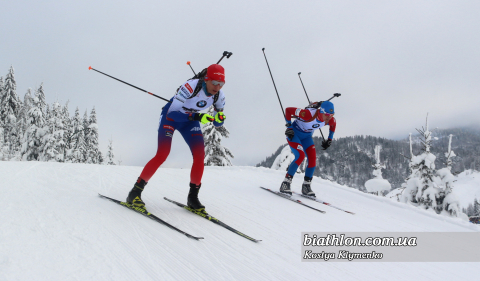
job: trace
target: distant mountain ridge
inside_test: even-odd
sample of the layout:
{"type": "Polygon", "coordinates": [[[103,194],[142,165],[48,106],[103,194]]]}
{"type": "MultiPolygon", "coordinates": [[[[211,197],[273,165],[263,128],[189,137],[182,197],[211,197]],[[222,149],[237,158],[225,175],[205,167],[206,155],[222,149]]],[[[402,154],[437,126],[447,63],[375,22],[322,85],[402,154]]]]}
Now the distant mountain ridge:
{"type": "MultiPolygon", "coordinates": [[[[380,153],[381,162],[385,163],[386,169],[382,170],[383,178],[388,180],[393,188],[399,188],[409,174],[409,167],[408,167],[410,152],[408,137],[401,140],[392,140],[384,138],[371,136],[355,136],[335,139],[331,147],[325,151],[321,149],[321,138],[317,137],[313,138],[317,151],[317,167],[313,175],[365,191],[364,183],[373,177],[374,149],[376,145],[381,145],[382,149],[380,153]]],[[[454,158],[453,173],[459,173],[469,169],[480,170],[480,128],[454,128],[452,129],[437,129],[433,130],[432,152],[437,158],[435,162],[437,170],[445,166],[445,153],[448,148],[449,135],[452,134],[452,150],[458,155],[454,158]]],[[[270,156],[255,166],[257,167],[271,167],[276,158],[286,144],[281,146],[270,156]]],[[[421,150],[419,135],[412,135],[413,153],[417,156],[421,150]]],[[[300,172],[304,173],[303,164],[299,168],[300,172]]]]}

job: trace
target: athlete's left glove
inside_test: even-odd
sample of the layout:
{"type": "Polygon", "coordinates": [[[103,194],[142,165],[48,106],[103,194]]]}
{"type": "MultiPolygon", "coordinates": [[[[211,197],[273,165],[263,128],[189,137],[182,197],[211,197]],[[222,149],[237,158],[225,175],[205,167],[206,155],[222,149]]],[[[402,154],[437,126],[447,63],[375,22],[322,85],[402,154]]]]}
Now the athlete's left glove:
{"type": "Polygon", "coordinates": [[[215,116],[215,121],[218,123],[223,123],[225,121],[226,117],[223,112],[218,112],[215,116]]]}
{"type": "Polygon", "coordinates": [[[323,148],[323,150],[326,150],[331,145],[332,141],[331,139],[326,139],[328,140],[324,140],[321,145],[323,148]]]}
{"type": "Polygon", "coordinates": [[[192,121],[195,120],[195,121],[199,121],[203,124],[206,124],[215,120],[216,119],[212,116],[208,114],[200,113],[196,113],[192,115],[188,118],[192,121]]]}

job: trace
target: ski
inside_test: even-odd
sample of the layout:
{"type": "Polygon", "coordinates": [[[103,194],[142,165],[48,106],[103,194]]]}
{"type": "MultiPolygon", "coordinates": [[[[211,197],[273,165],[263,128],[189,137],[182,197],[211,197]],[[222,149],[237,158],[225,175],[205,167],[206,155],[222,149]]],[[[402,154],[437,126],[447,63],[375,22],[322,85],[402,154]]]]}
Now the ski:
{"type": "Polygon", "coordinates": [[[323,201],[315,197],[306,195],[292,191],[292,193],[296,194],[309,199],[320,203],[334,208],[350,214],[352,214],[354,215],[355,213],[348,211],[332,205],[329,203],[323,201]]]}
{"type": "Polygon", "coordinates": [[[144,209],[136,207],[126,202],[124,202],[99,194],[99,196],[103,198],[111,201],[127,208],[143,215],[153,220],[181,233],[185,235],[190,238],[197,240],[201,239],[205,239],[202,237],[197,237],[189,234],[181,230],[161,219],[144,209]]]}
{"type": "Polygon", "coordinates": [[[322,213],[326,213],[326,212],[310,206],[306,204],[299,200],[291,198],[291,196],[284,194],[280,192],[274,191],[270,189],[262,187],[259,188],[261,188],[268,191],[281,197],[297,203],[304,206],[322,213]]]}
{"type": "Polygon", "coordinates": [[[263,240],[258,240],[251,237],[233,228],[214,217],[213,217],[207,213],[203,208],[202,211],[196,211],[192,209],[186,205],[172,200],[165,197],[164,198],[164,199],[174,204],[206,219],[229,230],[249,240],[255,242],[259,242],[263,240]]]}

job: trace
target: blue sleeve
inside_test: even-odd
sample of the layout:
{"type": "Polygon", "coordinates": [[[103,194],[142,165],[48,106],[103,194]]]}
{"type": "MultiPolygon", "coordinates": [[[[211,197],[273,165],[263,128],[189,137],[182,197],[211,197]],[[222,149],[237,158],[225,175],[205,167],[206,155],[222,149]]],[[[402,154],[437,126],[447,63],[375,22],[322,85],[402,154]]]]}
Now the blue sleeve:
{"type": "Polygon", "coordinates": [[[334,140],[333,139],[334,132],[330,131],[329,134],[328,139],[334,140]]]}
{"type": "Polygon", "coordinates": [[[215,127],[219,127],[223,126],[223,125],[225,121],[221,123],[219,123],[215,121],[213,121],[213,123],[215,127]]]}

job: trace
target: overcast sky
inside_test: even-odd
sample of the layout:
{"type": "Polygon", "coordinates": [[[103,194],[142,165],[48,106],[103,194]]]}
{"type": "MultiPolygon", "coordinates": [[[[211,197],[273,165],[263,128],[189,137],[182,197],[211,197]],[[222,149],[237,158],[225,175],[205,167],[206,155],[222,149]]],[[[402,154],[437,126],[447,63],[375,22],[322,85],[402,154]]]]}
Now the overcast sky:
{"type": "MultiPolygon", "coordinates": [[[[222,61],[226,74],[226,83],[223,89],[226,95],[226,127],[232,134],[222,143],[234,153],[234,165],[254,165],[273,153],[278,146],[285,143],[284,120],[262,51],[264,47],[284,107],[304,107],[308,103],[298,77],[300,71],[310,100],[326,100],[338,91],[343,96],[334,99],[337,123],[335,138],[356,135],[370,135],[388,138],[403,138],[423,125],[428,112],[431,127],[447,128],[480,123],[480,1],[411,0],[391,1],[258,1],[182,1],[147,0],[143,1],[70,1],[34,1],[16,0],[2,2],[0,22],[0,76],[5,76],[10,66],[14,66],[18,95],[23,99],[28,88],[36,89],[43,81],[48,103],[69,101],[71,116],[78,105],[81,113],[95,106],[99,127],[101,150],[106,151],[108,139],[113,138],[116,157],[124,165],[144,166],[156,153],[158,119],[165,102],[93,71],[87,70],[90,66],[168,99],[172,97],[177,87],[193,75],[186,62],[190,61],[196,72],[216,62],[224,51],[233,52],[233,56],[222,61]]],[[[171,154],[163,167],[190,167],[192,160],[188,147],[178,132],[174,136],[171,154]]]]}

